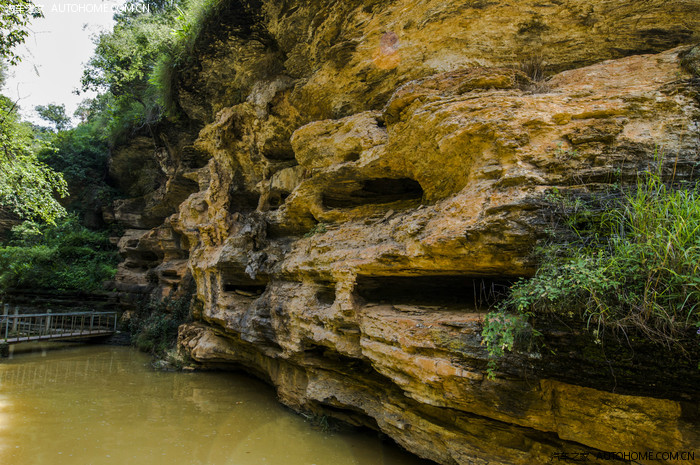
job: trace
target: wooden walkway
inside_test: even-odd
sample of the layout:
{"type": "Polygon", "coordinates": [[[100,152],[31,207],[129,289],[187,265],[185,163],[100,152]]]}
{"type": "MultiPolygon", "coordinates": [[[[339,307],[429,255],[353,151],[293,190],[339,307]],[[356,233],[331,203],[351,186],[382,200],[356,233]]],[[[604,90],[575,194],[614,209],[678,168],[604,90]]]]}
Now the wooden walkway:
{"type": "Polygon", "coordinates": [[[75,312],[73,313],[56,313],[13,315],[0,315],[0,344],[13,344],[36,341],[92,338],[112,335],[116,332],[117,312],[75,312]]]}

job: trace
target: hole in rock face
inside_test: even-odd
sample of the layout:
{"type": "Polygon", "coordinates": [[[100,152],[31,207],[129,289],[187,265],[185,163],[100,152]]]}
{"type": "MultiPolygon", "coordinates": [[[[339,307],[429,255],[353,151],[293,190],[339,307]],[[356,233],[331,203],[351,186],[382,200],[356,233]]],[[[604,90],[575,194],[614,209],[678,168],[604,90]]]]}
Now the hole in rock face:
{"type": "Polygon", "coordinates": [[[235,191],[230,195],[229,210],[232,212],[249,212],[257,209],[259,198],[259,196],[255,193],[244,191],[235,191]]]}
{"type": "Polygon", "coordinates": [[[186,166],[196,169],[201,168],[207,165],[208,161],[211,157],[208,153],[196,149],[193,145],[183,147],[182,152],[182,159],[186,166]]]}
{"type": "Polygon", "coordinates": [[[258,193],[247,189],[245,180],[241,171],[236,170],[233,174],[232,184],[229,190],[229,203],[228,210],[231,212],[247,212],[256,210],[259,202],[259,197],[258,193]]]}
{"type": "Polygon", "coordinates": [[[361,153],[358,151],[354,151],[352,152],[347,154],[343,159],[347,162],[351,162],[358,161],[361,157],[361,153]]]}
{"type": "Polygon", "coordinates": [[[295,160],[295,155],[291,147],[286,148],[284,147],[280,147],[276,148],[271,148],[267,150],[263,153],[266,158],[270,160],[279,161],[295,160]]]}
{"type": "Polygon", "coordinates": [[[222,292],[233,293],[248,297],[256,297],[262,294],[266,289],[268,282],[267,276],[257,276],[256,279],[252,279],[242,270],[235,268],[222,268],[222,292]]]}
{"type": "Polygon", "coordinates": [[[188,239],[187,236],[181,235],[177,235],[176,237],[179,241],[179,248],[185,252],[189,255],[190,244],[188,239]]]}
{"type": "Polygon", "coordinates": [[[324,305],[330,306],[334,303],[336,298],[335,287],[334,283],[329,283],[326,285],[324,285],[317,290],[316,295],[319,304],[324,305]]]}
{"type": "Polygon", "coordinates": [[[140,262],[136,262],[131,260],[128,260],[124,262],[124,266],[129,269],[142,269],[146,270],[150,268],[149,267],[140,262]]]}
{"type": "Polygon", "coordinates": [[[149,262],[155,262],[159,261],[159,258],[157,254],[149,251],[139,252],[139,257],[142,261],[149,262]]]}
{"type": "Polygon", "coordinates": [[[289,194],[284,192],[278,191],[271,191],[269,198],[269,208],[274,209],[279,208],[285,201],[289,194]]]}
{"type": "Polygon", "coordinates": [[[173,233],[173,242],[174,246],[178,249],[181,256],[185,258],[189,257],[189,241],[185,235],[177,234],[179,233],[173,233]]]}
{"type": "Polygon", "coordinates": [[[473,310],[479,310],[484,311],[505,295],[513,280],[497,277],[475,277],[448,275],[430,276],[380,276],[376,277],[362,276],[357,277],[355,291],[357,295],[367,302],[397,305],[414,305],[457,307],[473,310]]]}
{"type": "Polygon", "coordinates": [[[323,195],[323,205],[328,208],[352,208],[365,205],[376,204],[386,204],[399,201],[412,201],[417,206],[423,198],[423,190],[418,182],[409,178],[375,178],[362,181],[353,181],[341,182],[329,188],[323,195]]]}
{"type": "Polygon", "coordinates": [[[248,296],[253,296],[262,294],[266,288],[266,285],[241,285],[233,283],[224,283],[224,292],[232,292],[243,295],[248,296]]]}

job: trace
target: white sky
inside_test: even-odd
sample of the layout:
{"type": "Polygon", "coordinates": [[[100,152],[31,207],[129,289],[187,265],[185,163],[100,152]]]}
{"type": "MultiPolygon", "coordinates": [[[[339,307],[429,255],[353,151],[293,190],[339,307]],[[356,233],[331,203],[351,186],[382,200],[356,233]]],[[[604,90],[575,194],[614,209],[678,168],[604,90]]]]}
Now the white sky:
{"type": "Polygon", "coordinates": [[[95,48],[90,37],[103,30],[109,30],[113,27],[112,13],[109,7],[123,4],[125,0],[35,0],[36,6],[43,6],[44,18],[34,19],[30,27],[32,32],[23,46],[17,48],[22,58],[22,62],[8,70],[9,75],[2,93],[14,101],[18,99],[22,114],[25,118],[37,123],[42,122],[33,110],[36,105],[44,105],[50,103],[65,104],[67,114],[71,117],[81,100],[93,97],[94,93],[75,95],[73,91],[79,88],[83,66],[90,58],[95,48]]]}

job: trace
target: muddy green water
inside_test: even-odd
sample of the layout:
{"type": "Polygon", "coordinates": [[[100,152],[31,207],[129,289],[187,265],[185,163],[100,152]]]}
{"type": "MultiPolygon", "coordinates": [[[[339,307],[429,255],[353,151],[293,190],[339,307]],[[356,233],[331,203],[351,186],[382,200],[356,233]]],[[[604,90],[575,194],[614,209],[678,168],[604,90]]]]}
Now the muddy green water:
{"type": "Polygon", "coordinates": [[[0,361],[0,465],[100,465],[104,464],[173,465],[417,465],[423,463],[393,445],[382,442],[374,434],[326,433],[277,403],[274,391],[263,383],[244,375],[225,373],[169,373],[152,371],[148,357],[130,348],[101,346],[87,346],[20,354],[0,361]]]}

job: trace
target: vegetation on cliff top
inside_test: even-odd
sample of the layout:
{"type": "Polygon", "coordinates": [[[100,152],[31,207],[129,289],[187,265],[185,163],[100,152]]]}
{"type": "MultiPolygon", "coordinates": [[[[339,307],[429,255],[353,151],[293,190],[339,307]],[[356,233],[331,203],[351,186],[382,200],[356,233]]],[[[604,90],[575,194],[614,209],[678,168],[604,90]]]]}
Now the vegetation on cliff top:
{"type": "Polygon", "coordinates": [[[569,239],[563,242],[555,239],[539,250],[541,265],[533,278],[520,280],[511,289],[510,294],[494,312],[489,313],[484,324],[483,337],[492,358],[489,373],[493,374],[495,359],[514,347],[517,340],[530,326],[527,321],[536,316],[549,313],[563,317],[582,319],[598,344],[611,331],[624,337],[631,331],[667,348],[674,346],[682,350],[690,334],[700,326],[700,193],[696,184],[671,187],[662,181],[660,171],[642,173],[636,187],[627,192],[614,208],[596,213],[579,200],[566,199],[555,194],[554,198],[567,203],[569,239]]]}
{"type": "Polygon", "coordinates": [[[111,144],[119,143],[136,131],[148,129],[162,118],[163,114],[157,87],[151,81],[156,62],[172,47],[174,39],[173,30],[178,12],[178,6],[183,2],[162,0],[130,0],[129,3],[146,6],[151,13],[138,13],[141,9],[128,10],[115,15],[115,25],[112,31],[104,32],[95,38],[96,47],[95,53],[86,66],[81,80],[83,91],[94,90],[101,93],[96,103],[99,108],[95,109],[101,116],[103,126],[107,133],[111,144]]]}
{"type": "Polygon", "coordinates": [[[163,119],[166,114],[175,117],[177,113],[172,85],[176,71],[193,59],[195,43],[204,30],[206,22],[216,16],[224,2],[220,0],[130,0],[130,3],[147,6],[150,12],[146,14],[124,13],[115,15],[116,22],[113,31],[101,33],[97,38],[95,54],[87,64],[82,77],[83,90],[93,89],[102,92],[101,100],[108,103],[109,111],[105,113],[104,124],[112,143],[118,143],[135,131],[150,127],[163,119]]]}
{"type": "Polygon", "coordinates": [[[156,89],[159,103],[168,117],[177,117],[179,111],[177,106],[174,82],[179,71],[194,64],[197,56],[196,47],[198,40],[207,29],[207,25],[217,19],[226,5],[226,0],[188,0],[180,3],[177,9],[178,14],[174,19],[173,28],[171,32],[173,39],[169,46],[159,58],[156,63],[149,81],[156,89]]]}

